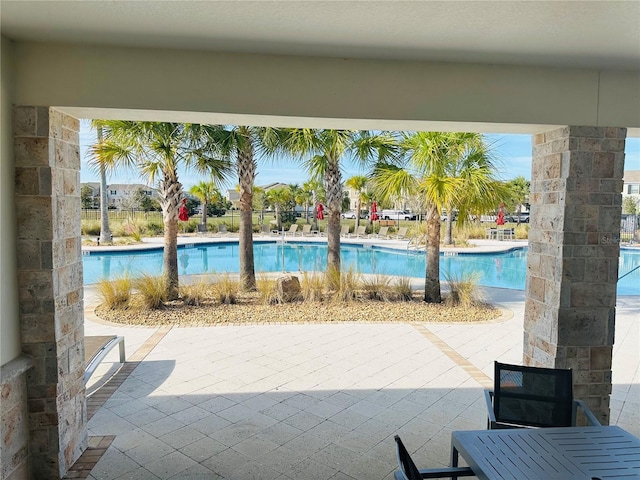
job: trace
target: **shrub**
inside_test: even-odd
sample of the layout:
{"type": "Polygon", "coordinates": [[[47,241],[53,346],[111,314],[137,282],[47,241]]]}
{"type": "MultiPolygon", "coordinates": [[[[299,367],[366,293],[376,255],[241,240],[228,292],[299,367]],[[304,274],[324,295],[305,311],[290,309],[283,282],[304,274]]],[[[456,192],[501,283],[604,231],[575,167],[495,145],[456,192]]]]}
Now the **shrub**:
{"type": "Polygon", "coordinates": [[[95,236],[99,236],[101,231],[101,226],[99,221],[81,221],[81,231],[82,235],[95,236]]]}
{"type": "Polygon", "coordinates": [[[279,302],[278,294],[277,289],[277,283],[275,279],[269,278],[266,275],[262,274],[256,279],[256,285],[259,295],[259,297],[263,304],[269,305],[274,304],[279,302]]]}
{"type": "Polygon", "coordinates": [[[188,305],[198,306],[202,305],[210,293],[210,285],[201,280],[193,284],[181,286],[180,289],[180,296],[185,304],[188,305]]]}
{"type": "Polygon", "coordinates": [[[159,222],[151,220],[147,222],[145,230],[146,234],[153,236],[162,235],[164,232],[164,227],[162,222],[159,222]]]}
{"type": "Polygon", "coordinates": [[[528,239],[529,231],[529,224],[525,224],[523,223],[518,226],[515,227],[515,238],[518,239],[528,239]]]}
{"type": "Polygon", "coordinates": [[[391,278],[381,274],[374,274],[363,277],[361,283],[361,287],[363,291],[364,298],[371,300],[375,300],[386,301],[391,299],[391,290],[390,286],[391,282],[391,278]]]}
{"type": "Polygon", "coordinates": [[[411,277],[397,277],[395,281],[391,286],[391,287],[396,299],[400,301],[409,301],[413,300],[413,290],[411,284],[411,277]]]}
{"type": "Polygon", "coordinates": [[[235,304],[237,300],[237,296],[240,289],[240,282],[231,278],[228,274],[224,274],[214,283],[213,288],[215,296],[220,303],[227,304],[235,304]]]}
{"type": "Polygon", "coordinates": [[[104,306],[109,309],[114,309],[126,307],[131,297],[131,281],[127,276],[110,281],[102,279],[98,284],[98,295],[102,298],[104,306]]]}
{"type": "Polygon", "coordinates": [[[324,289],[326,282],[326,280],[323,274],[303,272],[301,284],[301,294],[304,302],[322,301],[324,289]]]}
{"type": "Polygon", "coordinates": [[[153,276],[145,273],[143,276],[134,280],[133,285],[140,295],[143,305],[147,308],[154,309],[158,309],[163,307],[167,297],[166,296],[165,282],[163,276],[153,276]]]}
{"type": "Polygon", "coordinates": [[[327,285],[334,293],[333,298],[335,301],[342,302],[348,302],[357,299],[358,293],[361,283],[358,274],[351,268],[347,271],[340,272],[333,268],[327,270],[325,277],[327,280],[327,285]]]}
{"type": "Polygon", "coordinates": [[[450,306],[458,306],[469,307],[481,303],[480,292],[478,285],[480,275],[476,272],[455,274],[451,273],[445,273],[445,278],[449,285],[450,291],[449,295],[445,298],[445,305],[450,306]]]}

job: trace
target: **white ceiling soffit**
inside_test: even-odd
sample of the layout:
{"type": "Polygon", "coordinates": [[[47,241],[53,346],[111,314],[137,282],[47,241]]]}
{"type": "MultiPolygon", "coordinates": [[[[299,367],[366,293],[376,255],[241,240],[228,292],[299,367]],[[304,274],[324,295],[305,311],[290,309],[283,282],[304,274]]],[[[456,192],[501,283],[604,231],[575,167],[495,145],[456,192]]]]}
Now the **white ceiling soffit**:
{"type": "Polygon", "coordinates": [[[417,60],[610,69],[640,70],[640,1],[625,1],[242,1],[29,1],[1,0],[1,30],[3,35],[16,40],[22,40],[122,46],[156,47],[254,53],[380,59],[417,60]]]}

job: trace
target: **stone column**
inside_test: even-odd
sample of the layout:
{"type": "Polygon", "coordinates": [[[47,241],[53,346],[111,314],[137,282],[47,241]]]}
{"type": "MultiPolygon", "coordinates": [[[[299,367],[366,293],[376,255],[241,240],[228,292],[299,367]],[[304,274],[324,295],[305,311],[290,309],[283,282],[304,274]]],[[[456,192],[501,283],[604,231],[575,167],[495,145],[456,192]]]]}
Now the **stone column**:
{"type": "Polygon", "coordinates": [[[524,331],[524,364],[557,368],[572,368],[574,372],[574,396],[585,401],[603,424],[609,424],[609,399],[611,391],[612,348],[614,340],[615,310],[619,255],[619,242],[626,128],[580,127],[570,126],[533,136],[533,169],[530,198],[531,209],[524,331]]]}
{"type": "Polygon", "coordinates": [[[84,363],[83,295],[80,225],[80,187],[79,121],[52,108],[42,107],[14,107],[14,129],[18,270],[18,281],[22,347],[24,353],[32,357],[34,366],[27,374],[30,461],[34,478],[60,479],[87,446],[86,405],[83,377],[84,363]]]}

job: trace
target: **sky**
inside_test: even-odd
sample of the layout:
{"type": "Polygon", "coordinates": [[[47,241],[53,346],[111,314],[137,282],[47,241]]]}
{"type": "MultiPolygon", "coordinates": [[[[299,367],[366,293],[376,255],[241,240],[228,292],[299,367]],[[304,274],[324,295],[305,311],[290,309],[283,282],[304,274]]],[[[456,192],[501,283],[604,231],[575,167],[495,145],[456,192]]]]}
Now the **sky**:
{"type": "MultiPolygon", "coordinates": [[[[498,167],[498,175],[503,180],[510,180],[518,176],[531,180],[531,168],[532,154],[531,135],[511,134],[486,134],[485,139],[492,148],[498,167]]],[[[308,176],[301,166],[289,159],[276,160],[258,164],[258,173],[255,184],[259,186],[277,182],[288,184],[301,184],[308,180],[308,176]]],[[[95,131],[91,130],[89,121],[82,120],[80,125],[81,169],[81,182],[99,182],[99,175],[88,167],[89,154],[88,147],[96,141],[95,131]]],[[[625,152],[625,170],[640,170],[640,138],[627,138],[625,152]]],[[[107,184],[124,183],[144,183],[137,172],[133,170],[122,170],[108,175],[107,184]]],[[[179,179],[186,190],[198,182],[206,179],[200,174],[182,170],[179,173],[179,179]]],[[[367,173],[354,162],[343,161],[343,181],[355,175],[362,175],[367,173]]],[[[237,180],[225,186],[222,189],[235,188],[237,180]]]]}

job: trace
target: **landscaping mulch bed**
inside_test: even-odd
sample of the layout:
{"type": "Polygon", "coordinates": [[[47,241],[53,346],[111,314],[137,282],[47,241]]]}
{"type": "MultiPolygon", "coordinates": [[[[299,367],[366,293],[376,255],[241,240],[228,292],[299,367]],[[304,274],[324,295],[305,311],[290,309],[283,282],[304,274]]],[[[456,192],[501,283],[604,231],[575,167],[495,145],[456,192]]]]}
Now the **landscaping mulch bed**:
{"type": "Polygon", "coordinates": [[[484,304],[469,306],[449,306],[442,304],[427,304],[418,297],[409,302],[391,301],[357,300],[346,302],[328,300],[321,302],[297,302],[268,305],[263,304],[255,295],[244,294],[239,296],[236,304],[227,305],[209,301],[199,306],[189,306],[180,301],[170,302],[161,309],[153,310],[137,307],[132,307],[125,309],[110,309],[100,306],[95,309],[96,315],[103,320],[115,323],[146,326],[169,325],[194,326],[256,324],[362,322],[483,322],[497,320],[502,316],[502,311],[490,305],[484,304]]]}

